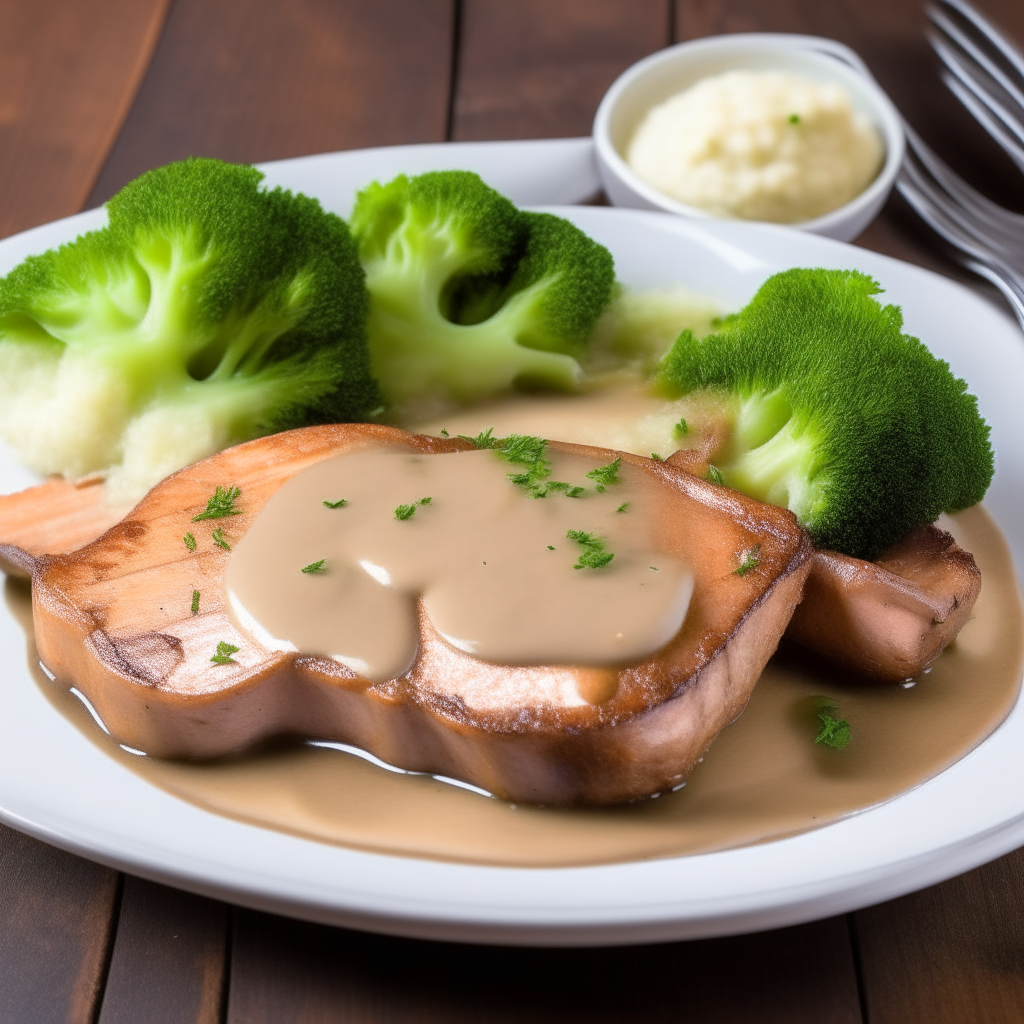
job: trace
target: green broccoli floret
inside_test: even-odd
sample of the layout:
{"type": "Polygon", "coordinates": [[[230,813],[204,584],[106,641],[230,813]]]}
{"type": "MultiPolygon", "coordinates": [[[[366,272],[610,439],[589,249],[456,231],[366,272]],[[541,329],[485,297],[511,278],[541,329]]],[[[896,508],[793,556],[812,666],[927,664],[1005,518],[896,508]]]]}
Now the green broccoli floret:
{"type": "Polygon", "coordinates": [[[671,395],[708,391],[722,398],[732,415],[732,434],[727,450],[713,458],[723,482],[758,499],[790,508],[807,528],[818,546],[865,558],[875,557],[917,527],[981,501],[993,474],[993,458],[986,425],[965,385],[918,340],[902,333],[901,310],[873,299],[881,289],[870,277],[854,271],[794,269],[769,278],[744,310],[721,322],[717,331],[699,341],[685,331],[662,363],[660,380],[671,395]]]}
{"type": "Polygon", "coordinates": [[[610,253],[567,221],[548,214],[522,212],[469,171],[441,171],[369,186],[359,194],[350,223],[359,245],[371,298],[369,339],[372,369],[396,417],[404,420],[493,397],[516,387],[573,389],[581,374],[579,361],[596,320],[610,300],[615,275],[610,253]]]}
{"type": "Polygon", "coordinates": [[[306,196],[261,189],[259,170],[209,159],[191,159],[142,174],[107,203],[109,226],[23,263],[0,282],[0,430],[27,464],[43,472],[74,476],[105,471],[115,497],[134,497],[169,472],[231,444],[298,425],[363,418],[381,403],[366,349],[367,294],[356,248],[344,222],[306,196]]]}

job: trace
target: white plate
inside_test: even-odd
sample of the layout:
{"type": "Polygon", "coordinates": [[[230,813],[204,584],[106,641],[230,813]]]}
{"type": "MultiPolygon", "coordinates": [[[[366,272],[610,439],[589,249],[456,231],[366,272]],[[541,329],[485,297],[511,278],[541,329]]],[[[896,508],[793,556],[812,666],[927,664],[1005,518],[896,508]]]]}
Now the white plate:
{"type": "MultiPolygon", "coordinates": [[[[773,927],[834,914],[905,893],[962,872],[1024,843],[1024,713],[1019,706],[992,737],[940,776],[888,803],[819,830],[779,841],[719,853],[606,866],[562,869],[509,869],[390,857],[317,843],[212,815],[149,785],[107,757],[51,707],[26,670],[21,628],[0,609],[0,819],[43,840],[135,874],[243,904],[319,921],[411,936],[525,944],[601,944],[707,936],[773,927]]],[[[857,268],[875,276],[905,312],[907,330],[919,336],[971,384],[990,423],[999,464],[987,503],[1008,536],[1018,568],[1024,564],[1024,344],[1008,315],[952,281],[874,253],[789,229],[729,222],[692,222],[660,214],[591,207],[558,209],[611,249],[626,284],[649,287],[682,282],[732,308],[744,302],[768,274],[794,265],[857,268]]],[[[269,167],[272,181],[301,186],[341,213],[347,210],[354,184],[403,169],[471,165],[520,201],[545,198],[544,179],[562,200],[586,198],[595,182],[586,141],[453,147],[407,147],[289,161],[269,167]]],[[[27,255],[102,221],[94,211],[0,242],[0,274],[27,255]]],[[[32,479],[9,460],[0,463],[0,490],[15,490],[32,479]]]]}

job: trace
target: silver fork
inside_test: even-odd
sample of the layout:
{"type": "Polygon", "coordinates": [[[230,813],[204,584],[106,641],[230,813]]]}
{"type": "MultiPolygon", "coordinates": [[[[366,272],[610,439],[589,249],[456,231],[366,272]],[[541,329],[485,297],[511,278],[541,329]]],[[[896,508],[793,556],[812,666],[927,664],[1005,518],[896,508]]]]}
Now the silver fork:
{"type": "Polygon", "coordinates": [[[954,249],[956,257],[962,265],[993,283],[1008,301],[1024,330],[1024,217],[1006,210],[984,197],[951,170],[909,126],[905,126],[908,145],[904,162],[897,180],[897,189],[923,220],[945,239],[954,249]]]}
{"type": "MultiPolygon", "coordinates": [[[[952,248],[959,263],[990,281],[1003,293],[1024,329],[1024,218],[993,203],[953,172],[907,124],[907,150],[896,188],[912,207],[952,248]]],[[[1024,57],[965,0],[934,0],[927,10],[935,30],[929,34],[930,41],[947,69],[943,76],[947,85],[1024,171],[1024,57]]]]}
{"type": "Polygon", "coordinates": [[[932,46],[946,68],[943,74],[944,82],[979,122],[1002,147],[1019,168],[1024,172],[1024,56],[966,0],[934,0],[926,10],[933,27],[928,34],[932,46]]]}

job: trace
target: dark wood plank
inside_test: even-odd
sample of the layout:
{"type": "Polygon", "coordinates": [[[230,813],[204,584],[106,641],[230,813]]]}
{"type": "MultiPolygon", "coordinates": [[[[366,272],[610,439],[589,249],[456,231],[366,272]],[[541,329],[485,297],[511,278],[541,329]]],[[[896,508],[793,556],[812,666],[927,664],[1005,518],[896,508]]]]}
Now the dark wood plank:
{"type": "Polygon", "coordinates": [[[461,38],[452,129],[453,139],[487,139],[573,136],[589,134],[597,103],[614,79],[631,64],[666,44],[671,36],[668,0],[516,0],[463,0],[461,38]]]}
{"type": "Polygon", "coordinates": [[[458,1024],[530,1022],[534,1024],[632,1024],[739,1022],[766,1024],[858,1024],[861,1019],[844,918],[776,932],[703,942],[605,949],[529,949],[471,946],[392,939],[311,925],[248,911],[236,911],[228,1024],[458,1024]]]}
{"type": "Polygon", "coordinates": [[[1018,851],[991,864],[921,892],[855,914],[860,947],[870,1024],[960,1024],[978,1021],[987,1024],[1017,1024],[1024,1019],[1024,851],[1018,851]]]}
{"type": "Polygon", "coordinates": [[[103,202],[124,184],[149,168],[192,155],[253,162],[347,148],[443,140],[446,132],[455,0],[363,0],[347,3],[313,0],[176,0],[140,92],[89,200],[91,206],[103,202]]]}
{"type": "Polygon", "coordinates": [[[227,942],[228,908],[224,904],[126,875],[116,933],[98,1024],[217,1024],[222,1018],[227,942]]]}
{"type": "Polygon", "coordinates": [[[90,1024],[95,1018],[95,1005],[102,987],[113,926],[118,880],[118,873],[46,845],[6,827],[0,825],[0,1024],[90,1024]]]}
{"type": "Polygon", "coordinates": [[[82,208],[133,99],[161,27],[169,0],[113,0],[85,5],[78,0],[45,0],[34,3],[0,3],[0,237],[70,214],[82,208]]]}

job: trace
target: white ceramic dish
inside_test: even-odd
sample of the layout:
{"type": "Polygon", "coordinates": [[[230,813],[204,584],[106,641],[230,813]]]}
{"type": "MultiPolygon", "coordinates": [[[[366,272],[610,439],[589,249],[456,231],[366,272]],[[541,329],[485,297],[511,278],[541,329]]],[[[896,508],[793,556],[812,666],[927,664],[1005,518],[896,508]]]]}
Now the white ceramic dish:
{"type": "MultiPolygon", "coordinates": [[[[0,605],[0,819],[53,844],[142,876],[246,905],[325,922],[418,937],[542,945],[635,942],[715,935],[773,927],[841,912],[920,888],[982,863],[1024,843],[1024,710],[1019,707],[992,737],[945,773],[895,800],[814,832],[756,846],[705,855],[573,869],[507,869],[391,857],[321,844],[215,816],[158,790],[111,760],[53,709],[27,672],[21,628],[0,605]]],[[[1009,539],[1019,568],[1024,562],[1024,410],[1018,383],[1024,379],[1024,344],[1011,318],[964,288],[938,276],[874,253],[788,229],[723,221],[694,221],[652,213],[584,207],[559,209],[613,251],[622,280],[637,287],[683,282],[730,308],[743,303],[769,273],[795,265],[854,267],[876,276],[905,311],[908,330],[921,336],[971,384],[992,427],[999,467],[987,502],[1009,539]]],[[[469,163],[506,188],[521,165],[525,180],[540,180],[538,168],[549,156],[552,187],[588,194],[586,144],[568,142],[555,145],[506,144],[490,152],[435,147],[326,156],[280,163],[269,168],[272,180],[302,185],[332,208],[346,210],[353,183],[405,169],[469,163]]],[[[95,211],[0,242],[0,274],[25,256],[102,221],[95,211]]],[[[0,490],[12,491],[32,481],[8,459],[0,462],[0,490]]]]}
{"type": "Polygon", "coordinates": [[[817,80],[842,84],[850,94],[857,109],[866,114],[878,128],[886,147],[886,160],[877,177],[863,192],[848,203],[820,217],[790,226],[847,242],[857,237],[877,215],[891,190],[904,155],[904,136],[900,115],[855,52],[834,40],[811,36],[767,33],[753,33],[717,36],[691,41],[661,50],[630,67],[613,83],[598,108],[593,129],[599,171],[606,194],[614,205],[663,211],[698,219],[712,219],[712,214],[668,197],[636,174],[623,157],[641,119],[651,108],[706,77],[734,69],[790,71],[817,80]]]}

